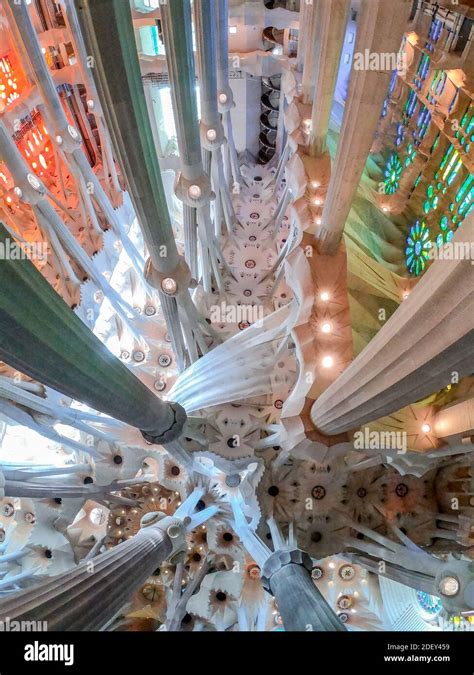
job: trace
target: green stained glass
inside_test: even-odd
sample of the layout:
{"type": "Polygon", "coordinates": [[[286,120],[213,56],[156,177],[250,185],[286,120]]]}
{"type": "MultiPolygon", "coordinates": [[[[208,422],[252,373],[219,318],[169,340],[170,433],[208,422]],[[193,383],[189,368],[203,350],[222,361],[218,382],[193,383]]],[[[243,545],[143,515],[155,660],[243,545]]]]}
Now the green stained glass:
{"type": "Polygon", "coordinates": [[[431,205],[428,199],[424,203],[424,211],[426,214],[430,211],[431,205]]]}
{"type": "Polygon", "coordinates": [[[386,194],[392,194],[396,192],[399,186],[399,180],[403,170],[403,166],[397,154],[392,152],[387,162],[384,173],[385,179],[384,181],[386,194]]]}
{"type": "Polygon", "coordinates": [[[434,189],[432,185],[430,184],[427,190],[427,194],[429,198],[433,197],[434,191],[434,189]]]}
{"type": "Polygon", "coordinates": [[[432,208],[435,209],[437,208],[439,201],[439,200],[438,196],[435,196],[432,202],[432,208]]]}
{"type": "Polygon", "coordinates": [[[448,226],[448,219],[446,215],[443,215],[440,220],[440,226],[442,230],[446,230],[448,226]]]}
{"type": "Polygon", "coordinates": [[[429,252],[432,247],[432,243],[430,239],[430,232],[424,221],[417,220],[415,224],[411,227],[408,235],[406,241],[405,255],[406,259],[406,266],[410,273],[419,276],[423,271],[429,258],[429,252]]]}

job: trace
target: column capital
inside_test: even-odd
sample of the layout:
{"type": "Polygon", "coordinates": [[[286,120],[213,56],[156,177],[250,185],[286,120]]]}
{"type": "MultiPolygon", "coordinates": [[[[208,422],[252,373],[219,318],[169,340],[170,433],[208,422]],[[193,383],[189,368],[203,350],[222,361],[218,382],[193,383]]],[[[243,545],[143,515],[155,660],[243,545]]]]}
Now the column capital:
{"type": "Polygon", "coordinates": [[[273,575],[283,567],[290,564],[303,566],[310,574],[313,567],[313,563],[311,557],[305,552],[299,549],[285,549],[278,550],[271,554],[262,567],[261,572],[261,581],[264,588],[271,593],[271,580],[273,575]]]}

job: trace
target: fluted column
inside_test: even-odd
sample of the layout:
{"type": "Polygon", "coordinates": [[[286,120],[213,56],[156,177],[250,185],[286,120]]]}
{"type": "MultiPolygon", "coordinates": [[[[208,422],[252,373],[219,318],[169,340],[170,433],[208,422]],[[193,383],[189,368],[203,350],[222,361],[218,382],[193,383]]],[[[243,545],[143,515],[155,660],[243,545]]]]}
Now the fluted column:
{"type": "Polygon", "coordinates": [[[8,596],[6,600],[0,602],[0,616],[16,620],[47,622],[47,631],[92,631],[101,629],[121,608],[132,594],[162,562],[183,548],[184,536],[184,527],[179,519],[167,517],[142,529],[133,537],[88,561],[83,561],[73,569],[53,577],[39,585],[8,596]]]}
{"type": "Polygon", "coordinates": [[[311,574],[312,564],[311,558],[305,553],[297,549],[277,551],[270,556],[263,566],[262,571],[262,582],[265,588],[270,591],[275,598],[286,631],[346,631],[346,629],[322,595],[312,580],[311,574]]]}
{"type": "MultiPolygon", "coordinates": [[[[311,418],[316,427],[325,434],[332,435],[355,429],[371,421],[392,413],[454,382],[471,373],[474,359],[474,267],[469,259],[436,259],[409,295],[366,347],[343,373],[326,390],[315,402],[311,410],[311,418]]],[[[472,248],[474,237],[474,213],[456,233],[451,243],[455,246],[472,248]]]]}
{"type": "MultiPolygon", "coordinates": [[[[391,75],[391,69],[372,69],[372,59],[367,63],[363,63],[361,69],[357,69],[360,65],[358,55],[364,57],[369,54],[375,56],[385,53],[397,54],[400,46],[411,6],[411,0],[362,0],[358,16],[354,63],[334,167],[322,214],[322,222],[317,234],[319,250],[325,254],[334,253],[342,236],[344,228],[372,143],[391,75]]],[[[381,68],[386,68],[381,58],[379,58],[381,68]]]]}
{"type": "Polygon", "coordinates": [[[170,219],[144,93],[129,3],[120,0],[84,1],[75,2],[78,17],[89,53],[94,57],[93,75],[116,152],[124,171],[128,189],[155,269],[160,272],[170,274],[179,266],[179,258],[170,219]]]}
{"type": "Polygon", "coordinates": [[[191,4],[183,0],[175,0],[161,5],[163,32],[166,48],[166,56],[171,87],[173,108],[178,142],[182,175],[179,179],[177,194],[184,202],[197,207],[209,200],[210,192],[210,185],[204,174],[201,156],[201,148],[195,89],[195,71],[192,38],[191,4]],[[200,192],[188,189],[197,185],[200,187],[200,192]]]}
{"type": "Polygon", "coordinates": [[[0,224],[0,245],[9,251],[16,250],[15,260],[8,257],[0,262],[0,358],[14,368],[68,396],[140,429],[148,439],[154,442],[169,442],[178,436],[186,416],[181,406],[162,401],[134,376],[121,361],[114,356],[66,304],[29,260],[20,258],[21,251],[0,224]]]}
{"type": "Polygon", "coordinates": [[[449,438],[455,436],[460,436],[469,440],[474,433],[474,399],[471,398],[467,400],[445,408],[435,414],[433,420],[433,432],[439,438],[449,438]]]}
{"type": "Polygon", "coordinates": [[[310,146],[310,154],[317,157],[322,155],[327,149],[326,142],[340,58],[350,6],[350,0],[326,0],[318,3],[316,9],[316,38],[313,48],[314,89],[312,93],[313,106],[312,111],[310,146]]]}

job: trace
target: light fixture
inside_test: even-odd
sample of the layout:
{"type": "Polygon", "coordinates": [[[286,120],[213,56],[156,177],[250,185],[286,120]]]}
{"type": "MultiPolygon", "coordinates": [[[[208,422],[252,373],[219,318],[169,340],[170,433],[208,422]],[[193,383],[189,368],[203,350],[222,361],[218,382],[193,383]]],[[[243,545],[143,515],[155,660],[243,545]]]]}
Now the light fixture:
{"type": "Polygon", "coordinates": [[[385,213],[389,212],[390,208],[389,210],[389,207],[385,206],[384,205],[382,209],[385,213]]]}
{"type": "Polygon", "coordinates": [[[209,141],[213,142],[216,140],[217,136],[216,130],[214,129],[208,129],[207,133],[206,131],[206,136],[209,141]]]}
{"type": "Polygon", "coordinates": [[[230,26],[229,29],[229,33],[233,34],[237,33],[237,26],[230,26]]]}
{"type": "Polygon", "coordinates": [[[407,290],[403,292],[402,296],[403,300],[406,300],[408,297],[410,293],[411,292],[407,290]]]}
{"type": "Polygon", "coordinates": [[[313,204],[317,206],[320,206],[322,204],[322,200],[320,198],[316,198],[313,200],[313,204]]]}
{"type": "Polygon", "coordinates": [[[321,331],[324,333],[330,333],[331,331],[331,324],[327,322],[324,322],[321,327],[321,331]]]}
{"type": "Polygon", "coordinates": [[[424,423],[421,428],[423,432],[423,433],[429,433],[431,430],[431,428],[430,424],[426,423],[424,423]]]}
{"type": "Polygon", "coordinates": [[[329,301],[330,296],[328,292],[325,291],[321,293],[320,296],[321,301],[325,302],[329,301]]]}
{"type": "Polygon", "coordinates": [[[322,218],[317,218],[316,220],[316,224],[319,225],[321,225],[322,220],[320,219],[322,218]]]}
{"type": "Polygon", "coordinates": [[[227,103],[228,98],[226,94],[224,93],[220,93],[218,97],[219,103],[223,104],[227,103]]]}
{"type": "Polygon", "coordinates": [[[457,578],[453,576],[447,576],[442,578],[439,584],[439,589],[441,593],[446,596],[455,596],[459,592],[460,586],[459,582],[457,578]]]}
{"type": "Polygon", "coordinates": [[[328,368],[332,367],[334,363],[334,361],[333,357],[329,356],[325,356],[324,358],[323,356],[322,363],[323,367],[328,368]]]}
{"type": "Polygon", "coordinates": [[[316,189],[320,187],[320,183],[317,181],[312,181],[311,183],[311,187],[314,189],[316,189]]]}
{"type": "Polygon", "coordinates": [[[89,109],[89,110],[93,110],[94,106],[95,105],[93,100],[92,99],[88,99],[87,101],[87,105],[89,109]]]}
{"type": "Polygon", "coordinates": [[[197,185],[195,184],[190,186],[188,190],[188,194],[191,199],[199,199],[202,193],[201,188],[197,185]]]}
{"type": "Polygon", "coordinates": [[[176,281],[172,278],[171,277],[167,277],[162,280],[161,284],[161,288],[163,292],[169,295],[174,295],[172,294],[176,293],[177,287],[176,281]]]}

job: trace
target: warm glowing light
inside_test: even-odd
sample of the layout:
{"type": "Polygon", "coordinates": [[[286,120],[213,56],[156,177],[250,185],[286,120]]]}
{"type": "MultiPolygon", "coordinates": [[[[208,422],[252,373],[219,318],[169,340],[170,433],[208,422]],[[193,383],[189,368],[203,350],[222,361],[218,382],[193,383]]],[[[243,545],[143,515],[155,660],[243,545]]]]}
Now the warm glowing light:
{"type": "Polygon", "coordinates": [[[313,204],[317,206],[323,205],[322,204],[322,200],[320,198],[316,198],[313,200],[313,204]]]}
{"type": "Polygon", "coordinates": [[[389,210],[389,207],[385,206],[384,205],[382,209],[385,213],[389,212],[390,208],[389,210]]]}
{"type": "Polygon", "coordinates": [[[218,95],[219,103],[223,104],[227,103],[228,98],[226,94],[224,93],[222,93],[218,95]]]}
{"type": "Polygon", "coordinates": [[[329,300],[330,296],[328,292],[325,291],[320,294],[320,299],[324,302],[330,301],[329,300]]]}
{"type": "Polygon", "coordinates": [[[327,322],[322,324],[321,329],[323,333],[330,333],[331,331],[331,324],[327,322]]]}
{"type": "Polygon", "coordinates": [[[316,189],[320,187],[320,183],[317,181],[312,181],[311,183],[311,187],[314,189],[316,189]]]}
{"type": "Polygon", "coordinates": [[[200,198],[202,193],[201,188],[197,185],[191,185],[188,190],[188,192],[189,196],[193,199],[198,199],[200,198]]]}
{"type": "Polygon", "coordinates": [[[430,424],[426,423],[424,423],[421,428],[424,433],[429,433],[431,430],[431,428],[430,424]]]}
{"type": "Polygon", "coordinates": [[[233,34],[237,33],[237,26],[230,26],[229,29],[229,33],[233,34]]]}
{"type": "Polygon", "coordinates": [[[216,140],[217,136],[216,130],[213,129],[209,129],[206,134],[208,140],[212,142],[216,140]]]}
{"type": "Polygon", "coordinates": [[[334,361],[333,357],[329,356],[325,356],[324,358],[323,356],[322,363],[323,367],[328,368],[332,367],[334,363],[334,361]]]}
{"type": "Polygon", "coordinates": [[[319,225],[321,225],[322,220],[320,219],[322,218],[317,218],[316,220],[316,224],[319,225]]]}

